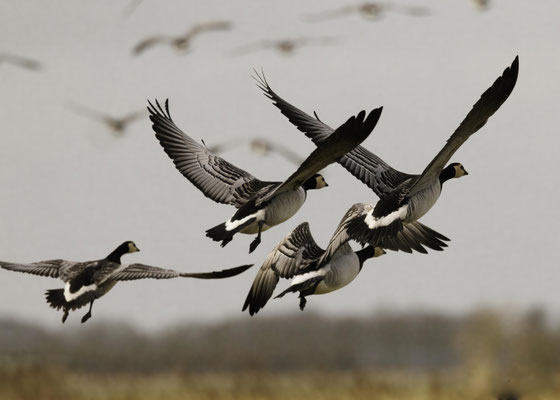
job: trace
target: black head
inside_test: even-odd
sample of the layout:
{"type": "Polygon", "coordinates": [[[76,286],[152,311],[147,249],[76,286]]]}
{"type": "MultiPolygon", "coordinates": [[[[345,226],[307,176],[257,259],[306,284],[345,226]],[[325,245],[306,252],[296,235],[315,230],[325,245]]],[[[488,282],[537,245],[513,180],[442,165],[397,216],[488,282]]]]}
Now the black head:
{"type": "Polygon", "coordinates": [[[442,184],[446,181],[453,178],[459,178],[463,176],[468,175],[468,172],[466,171],[461,163],[451,163],[445,168],[441,171],[439,179],[442,184]]]}
{"type": "Polygon", "coordinates": [[[372,258],[381,256],[387,253],[385,251],[383,248],[379,247],[368,246],[363,249],[356,252],[357,257],[358,256],[360,263],[360,268],[362,267],[364,262],[369,259],[372,258]]]}
{"type": "Polygon", "coordinates": [[[107,260],[120,263],[120,257],[125,254],[139,251],[138,247],[137,247],[133,241],[126,241],[117,247],[110,255],[106,257],[107,260]]]}
{"type": "Polygon", "coordinates": [[[306,190],[316,189],[320,189],[324,187],[327,187],[328,185],[321,174],[315,174],[310,178],[303,183],[302,187],[306,190]]]}

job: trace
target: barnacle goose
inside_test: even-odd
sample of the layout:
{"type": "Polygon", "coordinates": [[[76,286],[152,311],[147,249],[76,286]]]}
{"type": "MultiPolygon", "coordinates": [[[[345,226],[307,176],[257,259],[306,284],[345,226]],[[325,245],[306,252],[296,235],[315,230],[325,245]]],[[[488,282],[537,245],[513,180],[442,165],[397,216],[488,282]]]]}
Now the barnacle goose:
{"type": "Polygon", "coordinates": [[[132,54],[136,56],[157,45],[164,44],[168,44],[178,51],[183,52],[189,49],[194,38],[203,32],[207,32],[221,30],[230,30],[232,26],[232,23],[228,21],[209,21],[211,22],[200,23],[193,26],[186,33],[174,36],[164,35],[157,35],[146,38],[137,44],[132,50],[132,54]]]}
{"type": "Polygon", "coordinates": [[[79,309],[89,303],[89,311],[82,317],[81,322],[86,322],[91,316],[92,306],[94,301],[104,295],[119,281],[124,281],[142,279],[168,279],[180,277],[203,279],[217,279],[230,277],[240,274],[253,265],[245,265],[220,271],[197,273],[187,273],[141,264],[121,264],[120,258],[125,254],[140,251],[133,241],[126,241],[119,246],[104,259],[94,261],[78,262],[68,261],[60,259],[43,261],[27,264],[22,264],[0,261],[0,266],[8,270],[61,279],[65,284],[64,289],[50,289],[45,293],[47,302],[53,309],[63,309],[62,323],[66,321],[69,311],[79,309]]]}
{"type": "MultiPolygon", "coordinates": [[[[379,196],[380,200],[375,206],[362,203],[360,207],[355,207],[354,211],[360,209],[362,213],[357,213],[354,221],[349,221],[347,226],[349,234],[354,235],[354,239],[363,244],[367,243],[393,250],[401,249],[395,239],[395,234],[403,229],[403,226],[419,219],[432,207],[440,196],[443,183],[452,178],[458,178],[468,174],[461,163],[454,163],[444,166],[461,145],[473,134],[486,124],[487,120],[495,113],[510,95],[517,81],[519,65],[518,56],[513,62],[481,96],[442,149],[428,165],[420,175],[413,175],[401,172],[391,167],[379,157],[359,145],[340,159],[339,163],[357,178],[367,185],[379,196]]],[[[334,131],[319,119],[316,114],[314,118],[288,103],[277,95],[270,87],[264,77],[257,74],[258,85],[288,119],[318,146],[334,131]]]]}
{"type": "MultiPolygon", "coordinates": [[[[308,222],[304,222],[299,225],[278,244],[266,258],[258,272],[250,289],[242,309],[253,315],[263,308],[271,297],[280,278],[293,279],[289,287],[276,297],[281,297],[290,292],[299,292],[300,308],[303,312],[306,302],[306,296],[317,294],[325,294],[339,289],[347,285],[354,280],[361,270],[364,262],[370,258],[386,254],[382,248],[370,246],[356,252],[351,247],[339,226],[335,232],[325,250],[318,246],[310,231],[308,222]]],[[[344,225],[346,215],[340,223],[344,225]]]]}
{"type": "Polygon", "coordinates": [[[156,136],[164,150],[173,161],[177,169],[207,197],[219,203],[231,204],[237,208],[237,212],[227,221],[207,230],[206,235],[215,241],[220,241],[222,247],[229,243],[237,232],[257,235],[250,245],[250,253],[257,247],[261,240],[261,232],[281,223],[293,216],[305,202],[307,190],[323,188],[327,185],[323,177],[316,173],[337,160],[364,140],[374,128],[380,116],[382,108],[373,109],[366,118],[365,110],[351,117],[318,146],[289,178],[283,182],[262,181],[245,171],[231,164],[220,157],[213,154],[204,146],[195,141],[176,126],[170,115],[167,100],[164,110],[156,100],[156,107],[151,102],[148,108],[156,136]]]}

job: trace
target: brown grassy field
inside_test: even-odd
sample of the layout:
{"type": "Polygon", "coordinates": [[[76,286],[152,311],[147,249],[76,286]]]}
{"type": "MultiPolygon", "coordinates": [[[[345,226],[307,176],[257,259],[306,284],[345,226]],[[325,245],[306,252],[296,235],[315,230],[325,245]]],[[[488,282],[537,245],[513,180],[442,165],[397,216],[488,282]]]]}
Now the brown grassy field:
{"type": "MultiPolygon", "coordinates": [[[[254,372],[226,373],[198,373],[194,374],[174,373],[142,375],[74,373],[59,367],[11,367],[5,366],[0,369],[0,398],[4,400],[144,400],[173,399],[213,400],[226,399],[231,400],[290,399],[307,400],[347,399],[408,400],[447,400],[454,399],[483,400],[496,399],[508,383],[499,380],[495,382],[487,381],[481,384],[479,373],[470,374],[452,371],[434,373],[390,372],[317,372],[264,373],[254,372]]],[[[556,400],[560,397],[560,381],[546,387],[540,386],[529,376],[519,378],[515,384],[519,399],[556,400]]]]}

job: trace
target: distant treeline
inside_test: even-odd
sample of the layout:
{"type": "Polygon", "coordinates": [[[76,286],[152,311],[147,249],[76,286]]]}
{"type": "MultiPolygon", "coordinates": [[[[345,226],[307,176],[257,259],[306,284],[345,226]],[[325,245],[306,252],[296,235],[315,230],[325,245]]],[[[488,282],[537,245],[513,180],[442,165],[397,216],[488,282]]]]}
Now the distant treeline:
{"type": "Polygon", "coordinates": [[[523,368],[534,372],[553,373],[560,370],[560,327],[549,324],[543,311],[537,310],[521,315],[504,317],[499,311],[479,310],[463,316],[453,316],[431,312],[377,313],[367,318],[329,318],[306,312],[298,315],[277,317],[240,318],[212,324],[185,324],[149,334],[123,323],[91,323],[87,330],[64,327],[52,330],[12,320],[0,319],[0,363],[6,365],[28,363],[34,365],[48,364],[90,372],[118,372],[147,373],[167,371],[184,372],[262,370],[352,370],[399,369],[438,370],[452,368],[516,369],[523,368]]]}

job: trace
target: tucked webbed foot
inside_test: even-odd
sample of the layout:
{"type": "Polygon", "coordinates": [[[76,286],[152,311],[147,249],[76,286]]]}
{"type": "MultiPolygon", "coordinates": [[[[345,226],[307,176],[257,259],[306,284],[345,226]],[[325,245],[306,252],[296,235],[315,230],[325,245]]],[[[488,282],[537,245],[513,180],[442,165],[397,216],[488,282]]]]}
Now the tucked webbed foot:
{"type": "Polygon", "coordinates": [[[306,305],[307,301],[305,297],[301,297],[300,300],[299,307],[301,311],[304,311],[304,309],[306,305]]]}
{"type": "Polygon", "coordinates": [[[251,243],[249,249],[249,254],[253,252],[258,246],[261,242],[261,234],[264,223],[264,221],[259,221],[258,226],[258,232],[257,236],[251,243]]]}
{"type": "Polygon", "coordinates": [[[89,312],[88,310],[88,313],[83,316],[81,320],[81,323],[85,323],[88,319],[90,319],[92,315],[90,310],[89,312]]]}
{"type": "Polygon", "coordinates": [[[259,234],[251,243],[249,249],[249,254],[253,252],[258,246],[261,242],[260,236],[259,234]]]}

